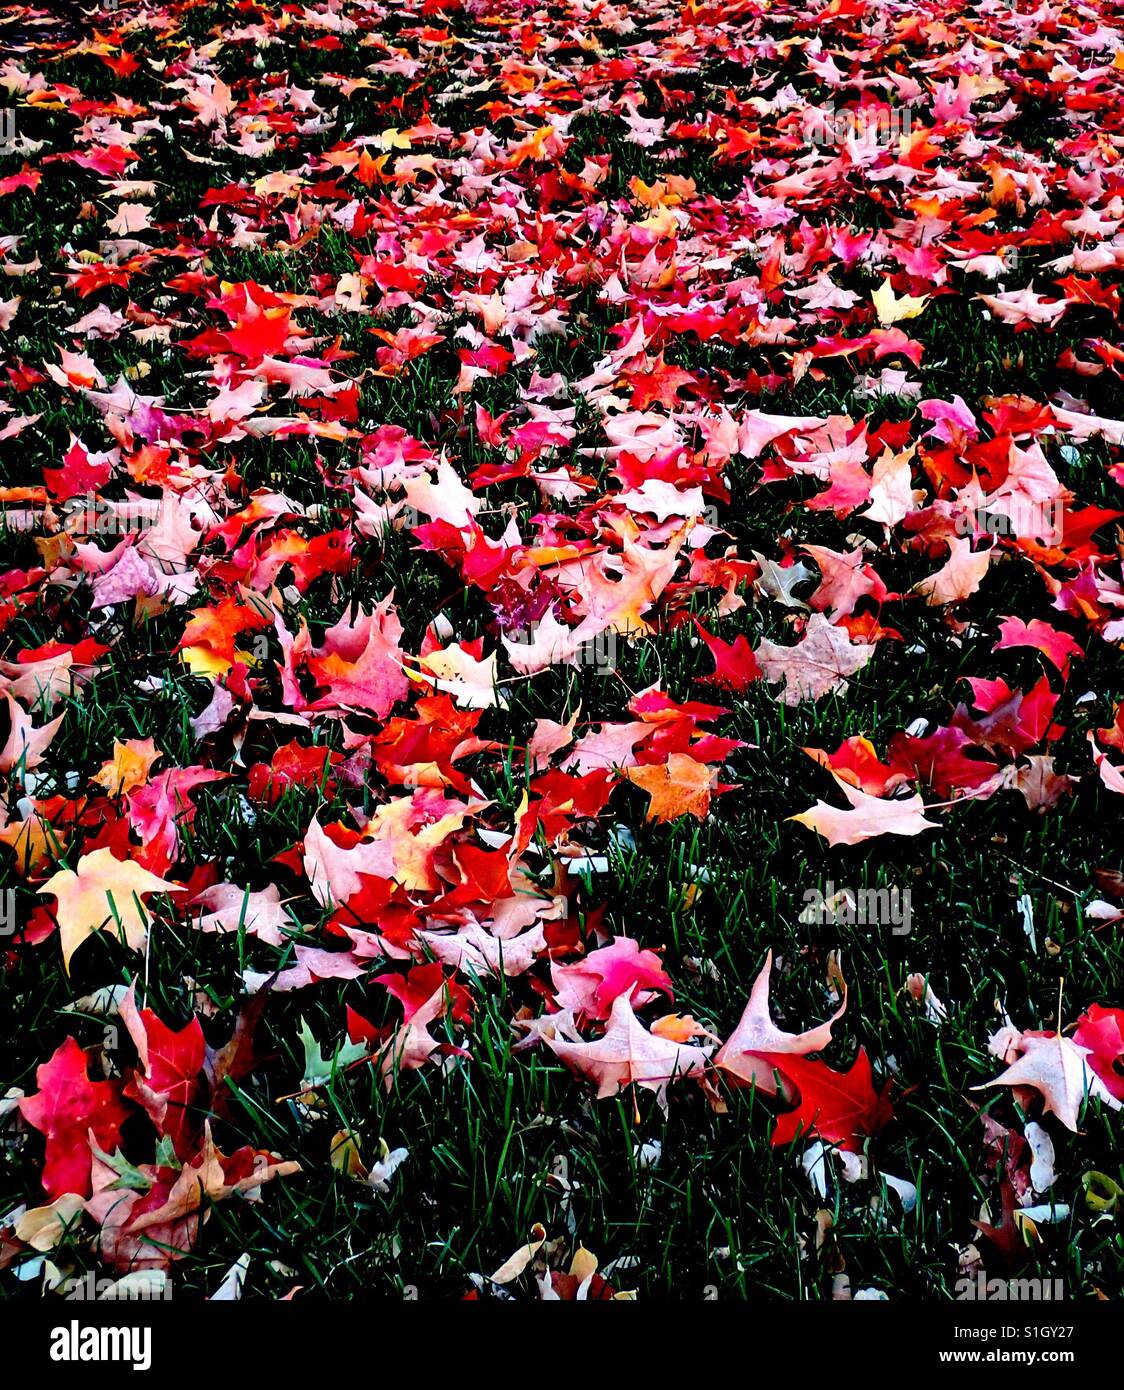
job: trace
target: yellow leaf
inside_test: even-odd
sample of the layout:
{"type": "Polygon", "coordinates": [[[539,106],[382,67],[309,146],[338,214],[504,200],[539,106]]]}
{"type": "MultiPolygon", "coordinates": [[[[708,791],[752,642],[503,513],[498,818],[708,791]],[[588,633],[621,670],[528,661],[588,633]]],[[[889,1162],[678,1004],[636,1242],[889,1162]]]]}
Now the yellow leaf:
{"type": "Polygon", "coordinates": [[[16,857],[15,870],[24,878],[35,873],[48,858],[57,858],[65,847],[66,837],[34,812],[25,820],[12,820],[0,827],[0,841],[9,845],[16,857]]]}
{"type": "Polygon", "coordinates": [[[701,820],[708,812],[712,789],[716,776],[711,768],[685,754],[671,753],[665,765],[656,764],[630,768],[625,772],[629,780],[649,793],[650,799],[647,815],[647,820],[670,821],[688,813],[701,820]]]}
{"type": "Polygon", "coordinates": [[[115,739],[112,759],[106,761],[91,780],[101,786],[112,796],[119,796],[147,783],[152,766],[162,756],[152,739],[143,740],[131,739],[122,742],[115,739]]]}
{"type": "Polygon", "coordinates": [[[40,891],[55,898],[64,963],[67,973],[74,950],[94,932],[104,928],[121,933],[132,950],[143,950],[147,939],[147,918],[140,899],[152,893],[173,893],[186,891],[182,885],[170,883],[150,873],[134,861],[117,859],[107,846],[80,857],[76,870],[61,869],[45,882],[40,891]]]}
{"type": "Polygon", "coordinates": [[[65,1193],[48,1205],[29,1209],[20,1216],[15,1225],[15,1234],[18,1239],[39,1252],[46,1252],[54,1248],[76,1221],[86,1204],[85,1198],[73,1193],[65,1193]]]}
{"type": "Polygon", "coordinates": [[[518,1249],[491,1277],[492,1282],[502,1284],[510,1283],[523,1272],[546,1240],[546,1230],[540,1223],[536,1223],[531,1229],[531,1238],[528,1243],[518,1249]]]}
{"type": "Polygon", "coordinates": [[[231,663],[223,657],[202,646],[192,646],[181,649],[180,657],[192,674],[213,680],[230,670],[231,663]]]}
{"type": "Polygon", "coordinates": [[[883,280],[880,288],[871,295],[872,302],[880,323],[885,326],[916,317],[921,313],[928,301],[928,296],[916,297],[904,295],[899,299],[895,298],[889,278],[883,280]]]}
{"type": "Polygon", "coordinates": [[[689,1043],[693,1038],[712,1036],[689,1014],[669,1014],[655,1020],[651,1027],[652,1034],[670,1041],[683,1044],[689,1043]]]}
{"type": "Polygon", "coordinates": [[[357,1140],[351,1131],[345,1129],[339,1131],[333,1136],[330,1154],[330,1162],[333,1169],[346,1175],[362,1179],[367,1176],[367,1169],[361,1157],[357,1140]]]}

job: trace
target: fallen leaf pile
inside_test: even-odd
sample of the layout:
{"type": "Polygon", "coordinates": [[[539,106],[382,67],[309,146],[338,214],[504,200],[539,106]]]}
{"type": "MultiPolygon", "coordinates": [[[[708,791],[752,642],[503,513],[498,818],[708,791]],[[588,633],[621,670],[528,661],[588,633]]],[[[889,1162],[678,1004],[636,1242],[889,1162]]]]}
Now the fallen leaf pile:
{"type": "MultiPolygon", "coordinates": [[[[822,800],[791,788],[774,819],[793,856],[863,845],[873,866],[904,836],[954,859],[963,816],[987,800],[1049,819],[1083,796],[1111,817],[1124,808],[1124,705],[1087,686],[1124,643],[1124,355],[1118,330],[1124,247],[1124,29],[1111,6],[832,0],[827,4],[316,0],[287,6],[123,2],[80,35],[16,44],[0,65],[17,132],[0,165],[0,436],[5,449],[0,615],[0,856],[17,914],[4,965],[15,982],[47,968],[65,997],[110,989],[94,1010],[115,1035],[100,1048],[75,1028],[5,1083],[41,1183],[3,1225],[3,1262],[86,1246],[116,1273],[168,1268],[197,1248],[213,1209],[316,1178],[285,1154],[239,1142],[232,1096],[251,1075],[307,1118],[338,1078],[373,1077],[386,1093],[420,1070],[435,1088],[477,1065],[479,1011],[502,1010],[514,1068],[546,1067],[596,1101],[626,1094],[630,1115],[727,1104],[746,1087],[767,1098],[773,1141],[864,1163],[912,1086],[909,1056],[887,1057],[853,1027],[879,984],[821,971],[827,1008],[794,1033],[772,1021],[769,982],[810,968],[788,949],[730,980],[725,1016],[691,1016],[691,972],[726,970],[622,914],[599,882],[612,855],[737,817],[767,762],[796,749],[822,800]],[[809,710],[831,719],[860,693],[912,689],[921,655],[940,666],[940,713],[801,744],[809,710]],[[330,1039],[305,1023],[274,1051],[256,1050],[261,1024],[347,985],[330,1039]],[[959,343],[1001,331],[1007,359],[979,383],[958,368],[959,343]],[[776,711],[766,735],[744,712],[753,699],[776,711]],[[225,988],[198,985],[220,960],[225,988]]],[[[1004,1030],[991,1048],[1024,1112],[1077,1132],[1087,1107],[1124,1101],[1121,1011],[1089,998],[1074,1029],[1004,1030]]],[[[533,1267],[542,1298],[618,1298],[587,1251],[544,1260],[543,1235],[485,1282],[502,1286],[533,1267]]],[[[389,1191],[399,1159],[344,1132],[324,1165],[389,1191]]],[[[674,861],[688,908],[713,867],[674,861]]],[[[921,977],[915,1002],[939,1028],[945,1009],[921,977]]],[[[1004,1218],[1006,1232],[1037,1191],[1027,1180],[1004,1218]]]]}

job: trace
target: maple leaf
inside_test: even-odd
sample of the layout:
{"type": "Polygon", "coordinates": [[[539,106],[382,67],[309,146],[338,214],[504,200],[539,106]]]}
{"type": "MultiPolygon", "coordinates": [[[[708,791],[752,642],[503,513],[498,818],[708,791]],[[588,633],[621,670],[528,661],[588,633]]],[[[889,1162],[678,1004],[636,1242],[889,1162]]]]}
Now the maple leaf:
{"type": "Polygon", "coordinates": [[[404,1021],[408,1022],[430,1000],[437,989],[443,988],[447,991],[449,1003],[449,1015],[454,1021],[467,1025],[472,1020],[472,996],[464,986],[456,981],[455,974],[446,975],[440,962],[432,962],[426,965],[412,966],[406,976],[394,973],[377,976],[370,982],[386,989],[403,1005],[404,1021]]]}
{"type": "Polygon", "coordinates": [[[384,719],[397,701],[405,698],[409,691],[409,682],[402,666],[404,654],[398,644],[403,631],[393,606],[393,595],[389,595],[370,613],[360,612],[353,623],[342,619],[325,633],[324,643],[308,661],[308,667],[318,685],[328,691],[311,706],[318,711],[346,710],[371,713],[377,718],[384,719]]]}
{"type": "Polygon", "coordinates": [[[179,844],[179,826],[193,823],[196,811],[192,796],[196,788],[230,777],[230,773],[199,767],[174,767],[127,793],[128,821],[144,844],[154,865],[157,851],[163,855],[164,862],[169,865],[177,856],[179,844]]]}
{"type": "Polygon", "coordinates": [[[1119,1069],[1124,1056],[1124,1010],[1092,1004],[1078,1020],[1072,1037],[1076,1046],[1088,1049],[1088,1064],[1115,1099],[1124,1102],[1124,1073],[1119,1069]]]}
{"type": "Polygon", "coordinates": [[[415,936],[438,960],[456,969],[480,975],[494,973],[515,976],[525,973],[547,948],[543,927],[539,923],[514,936],[500,937],[471,919],[452,934],[416,930],[415,936]]]}
{"type": "Polygon", "coordinates": [[[975,792],[985,786],[997,774],[997,764],[985,758],[969,756],[973,752],[980,752],[978,745],[959,728],[941,726],[930,735],[918,737],[900,731],[891,738],[887,752],[887,759],[893,771],[891,788],[909,780],[930,787],[943,799],[968,791],[975,792]]]}
{"type": "Polygon", "coordinates": [[[701,1024],[691,1014],[667,1014],[654,1020],[650,1031],[655,1036],[679,1043],[689,1043],[693,1038],[704,1037],[718,1042],[710,1030],[701,1024]]]}
{"type": "Polygon", "coordinates": [[[133,1219],[159,1207],[168,1198],[179,1171],[171,1165],[143,1164],[124,1175],[119,1161],[91,1140],[87,1151],[92,1153],[91,1176],[92,1195],[85,1203],[85,1215],[99,1227],[97,1249],[102,1262],[124,1273],[164,1270],[190,1250],[198,1234],[198,1220],[168,1221],[161,1226],[136,1235],[132,1229],[133,1219]]]}
{"type": "Polygon", "coordinates": [[[841,779],[876,797],[884,797],[904,781],[904,775],[879,760],[874,746],[867,737],[859,735],[844,739],[834,753],[812,747],[806,747],[801,750],[815,761],[841,779]]]}
{"type": "Polygon", "coordinates": [[[262,1059],[256,1053],[254,1047],[255,1033],[269,998],[268,991],[262,990],[239,1009],[233,1033],[227,1042],[219,1049],[207,1048],[204,1060],[204,1070],[209,1091],[209,1105],[212,1113],[226,1119],[232,1106],[236,1090],[225,1082],[237,1082],[254,1071],[262,1059]]]}
{"type": "Polygon", "coordinates": [[[105,789],[110,796],[119,796],[145,784],[152,767],[162,756],[152,739],[142,740],[130,739],[123,742],[115,739],[112,758],[104,763],[99,771],[91,780],[105,789]]]}
{"type": "Polygon", "coordinates": [[[194,1018],[179,1032],[168,1028],[151,1009],[135,1006],[135,981],[119,1005],[119,1015],[135,1045],[140,1063],[125,1089],[125,1094],[142,1105],[160,1135],[169,1138],[177,1155],[185,1159],[199,1126],[189,1111],[202,1094],[201,1072],[205,1061],[206,1046],[198,1017],[194,1018]]]}
{"type": "Polygon", "coordinates": [[[184,103],[195,113],[198,120],[204,125],[221,124],[237,105],[232,96],[231,89],[216,76],[201,73],[198,84],[195,88],[188,88],[184,103]]]}
{"type": "Polygon", "coordinates": [[[209,301],[209,305],[220,309],[231,323],[230,329],[224,332],[204,334],[186,345],[191,351],[198,352],[229,351],[262,369],[265,362],[273,360],[274,354],[281,353],[294,330],[291,320],[292,308],[285,298],[260,285],[249,281],[236,284],[223,283],[220,295],[209,301]]]}
{"type": "Polygon", "coordinates": [[[1000,1175],[1002,1181],[1010,1182],[1019,1197],[1025,1196],[1031,1187],[1029,1170],[1031,1159],[1030,1147],[1021,1133],[1016,1130],[1006,1128],[985,1111],[980,1111],[979,1115],[984,1131],[984,1148],[987,1171],[1000,1175]]]}
{"type": "Polygon", "coordinates": [[[451,999],[443,982],[424,1003],[414,1009],[379,1052],[378,1062],[386,1089],[391,1090],[399,1072],[420,1068],[440,1045],[428,1030],[430,1025],[446,1015],[451,999]]]}
{"type": "Polygon", "coordinates": [[[337,824],[337,834],[330,837],[314,818],[304,836],[304,870],[314,896],[324,907],[345,903],[353,896],[360,893],[366,876],[390,877],[393,872],[393,854],[390,846],[382,841],[364,841],[356,834],[337,824]]]}
{"type": "Polygon", "coordinates": [[[666,763],[627,768],[624,776],[648,793],[650,797],[646,819],[667,822],[688,813],[702,821],[708,813],[712,792],[723,790],[716,782],[717,775],[713,769],[686,754],[671,752],[666,763]]]}
{"type": "Polygon", "coordinates": [[[64,964],[67,971],[74,951],[95,931],[107,929],[120,934],[132,950],[143,950],[147,939],[147,920],[141,900],[151,894],[184,892],[182,885],[167,882],[144,869],[133,860],[120,860],[106,847],[81,856],[76,870],[60,869],[38,891],[55,897],[64,964]]]}
{"type": "Polygon", "coordinates": [[[0,842],[8,845],[15,855],[15,871],[25,878],[35,876],[48,860],[57,860],[65,850],[67,839],[65,832],[58,830],[34,810],[25,820],[12,820],[0,819],[0,842]]]}
{"type": "Polygon", "coordinates": [[[579,713],[575,713],[570,720],[564,723],[542,718],[536,719],[533,733],[527,745],[527,754],[531,767],[537,771],[548,765],[552,756],[572,744],[579,713]]]}
{"type": "Polygon", "coordinates": [[[193,610],[178,647],[184,661],[193,672],[211,677],[225,675],[238,657],[234,642],[241,633],[269,626],[271,621],[268,615],[256,606],[240,603],[234,595],[226,595],[217,605],[193,610]]]}
{"type": "Polygon", "coordinates": [[[31,717],[8,692],[4,697],[8,709],[10,724],[8,736],[0,750],[0,772],[12,773],[17,767],[29,772],[43,763],[43,755],[60,728],[65,715],[61,715],[38,728],[34,727],[31,717]]]}
{"type": "Polygon", "coordinates": [[[782,565],[769,559],[755,550],[752,554],[761,571],[756,581],[758,587],[772,599],[787,608],[807,610],[809,604],[794,595],[793,591],[797,586],[815,578],[815,572],[799,561],[790,565],[782,565]]]}
{"type": "Polygon", "coordinates": [[[1008,1178],[1001,1178],[1000,1183],[1001,1216],[998,1226],[982,1217],[990,1214],[985,1207],[981,1214],[981,1219],[974,1219],[972,1223],[976,1228],[994,1247],[1006,1264],[1013,1265],[1026,1254],[1027,1240],[1023,1225],[1019,1218],[1019,1207],[1015,1186],[1008,1178]]]}
{"type": "Polygon", "coordinates": [[[1124,774],[1115,764],[1111,763],[1105,754],[1098,746],[1094,732],[1089,729],[1087,737],[1093,751],[1093,756],[1100,780],[1107,789],[1117,794],[1124,795],[1124,774]]]}
{"type": "Polygon", "coordinates": [[[984,711],[985,717],[977,721],[960,705],[954,713],[950,726],[966,735],[971,741],[988,748],[1000,747],[1016,753],[1024,752],[1045,738],[1057,738],[1062,731],[1050,722],[1058,697],[1051,692],[1047,679],[1044,675],[1030,692],[1012,691],[1002,680],[990,681],[969,678],[974,704],[984,711]]]}
{"type": "Polygon", "coordinates": [[[1069,306],[1066,300],[1049,301],[1035,293],[1032,284],[1019,291],[996,296],[981,294],[977,296],[995,316],[1004,322],[1020,326],[1030,323],[1053,324],[1066,312],[1069,306]]]}
{"type": "Polygon", "coordinates": [[[58,469],[43,469],[44,480],[52,496],[61,502],[67,502],[82,495],[95,493],[107,483],[112,475],[114,455],[90,453],[81,440],[71,434],[69,447],[63,457],[63,466],[58,469]]]}
{"type": "Polygon", "coordinates": [[[123,1102],[120,1081],[90,1081],[87,1070],[87,1054],[72,1037],[66,1039],[47,1062],[36,1069],[37,1092],[18,1101],[24,1120],[46,1136],[46,1155],[41,1177],[44,1188],[53,1199],[70,1192],[84,1197],[90,1193],[91,1157],[87,1136],[92,1133],[100,1148],[114,1149],[117,1145],[121,1126],[129,1118],[130,1110],[123,1102]]]}
{"type": "Polygon", "coordinates": [[[597,1083],[599,1100],[614,1095],[629,1084],[653,1091],[662,1110],[667,1113],[667,1090],[672,1081],[702,1074],[711,1048],[680,1044],[651,1034],[637,1020],[627,995],[621,993],[613,1003],[608,1028],[604,1036],[592,1042],[573,1042],[558,1036],[544,1036],[544,1040],[557,1056],[579,1074],[597,1083]]]}
{"type": "Polygon", "coordinates": [[[432,866],[435,850],[464,823],[465,809],[459,802],[436,802],[403,797],[379,807],[362,836],[337,823],[328,834],[314,819],[305,835],[304,867],[315,897],[325,905],[345,903],[364,888],[364,877],[393,878],[409,891],[434,891],[439,884],[432,866]],[[426,813],[430,808],[440,813],[431,819],[426,813]]]}
{"type": "Polygon", "coordinates": [[[738,1025],[714,1057],[714,1065],[740,1084],[753,1085],[767,1094],[776,1094],[774,1058],[769,1054],[803,1055],[825,1049],[831,1039],[832,1025],[846,1010],[846,997],[829,1020],[800,1034],[792,1034],[778,1028],[770,1016],[769,995],[772,954],[770,949],[761,972],[757,977],[738,1025]]]}
{"type": "Polygon", "coordinates": [[[1027,766],[1018,769],[1013,785],[1023,795],[1029,809],[1040,813],[1056,805],[1064,797],[1071,794],[1080,779],[1069,774],[1058,774],[1055,770],[1053,756],[1028,755],[1027,766]]]}
{"type": "Polygon", "coordinates": [[[107,221],[106,228],[113,237],[123,238],[148,229],[151,225],[150,216],[153,210],[151,206],[123,201],[118,204],[116,215],[107,221]]]}
{"type": "Polygon", "coordinates": [[[610,945],[591,952],[583,960],[568,965],[553,963],[551,975],[559,1006],[592,1020],[606,1020],[617,997],[626,993],[635,1007],[641,1007],[656,997],[657,990],[673,998],[672,984],[659,957],[653,951],[643,950],[635,940],[625,936],[616,936],[610,945]]]}
{"type": "Polygon", "coordinates": [[[834,780],[850,804],[850,809],[844,810],[820,801],[803,813],[787,817],[826,837],[830,845],[853,845],[883,834],[912,836],[937,826],[924,818],[924,802],[919,794],[903,799],[885,799],[869,795],[832,772],[834,780]]]}
{"type": "Polygon", "coordinates": [[[482,709],[507,705],[507,696],[497,688],[497,657],[495,653],[485,659],[477,659],[462,646],[455,645],[428,653],[417,659],[422,676],[432,677],[435,689],[448,693],[459,706],[474,709],[482,709]]]}
{"type": "Polygon", "coordinates": [[[991,563],[992,549],[973,552],[971,539],[964,537],[949,540],[950,555],[945,564],[935,573],[914,586],[914,591],[923,596],[930,606],[941,606],[959,602],[976,592],[991,563]]]}
{"type": "Polygon", "coordinates": [[[886,277],[878,289],[870,297],[880,324],[887,327],[899,321],[917,317],[928,303],[928,296],[915,297],[905,294],[899,298],[895,298],[890,279],[886,277]]]}
{"type": "Polygon", "coordinates": [[[279,891],[274,884],[259,892],[251,892],[231,883],[212,884],[192,900],[191,907],[202,910],[198,925],[203,932],[237,932],[242,930],[272,946],[279,947],[284,944],[286,930],[292,930],[294,923],[283,907],[279,891]]]}
{"type": "Polygon", "coordinates": [[[580,738],[562,764],[563,770],[584,774],[599,769],[627,769],[638,763],[637,749],[652,737],[652,727],[641,720],[607,725],[580,738]]]}
{"type": "Polygon", "coordinates": [[[503,642],[509,659],[515,670],[523,674],[534,674],[555,665],[564,663],[578,665],[583,648],[602,636],[608,629],[607,621],[597,617],[587,617],[577,627],[571,628],[559,622],[552,610],[548,610],[536,623],[530,641],[525,643],[503,636],[503,642]]]}
{"type": "Polygon", "coordinates": [[[810,554],[820,568],[822,580],[812,597],[812,606],[833,621],[852,615],[859,600],[867,595],[883,596],[879,591],[880,585],[861,548],[846,554],[833,551],[826,547],[807,545],[803,548],[810,554]]]}
{"type": "Polygon", "coordinates": [[[122,1270],[165,1268],[192,1249],[214,1204],[236,1194],[255,1194],[265,1182],[300,1171],[300,1164],[246,1146],[227,1156],[215,1147],[208,1122],[199,1152],[179,1169],[168,1166],[141,1168],[141,1175],[148,1181],[142,1190],[121,1190],[118,1171],[95,1154],[93,1169],[93,1194],[85,1210],[100,1226],[99,1249],[104,1261],[122,1270]]]}
{"type": "MultiPolygon", "coordinates": [[[[889,529],[903,521],[909,513],[916,509],[925,494],[914,488],[910,463],[913,453],[913,446],[901,453],[896,454],[887,449],[876,461],[872,471],[869,493],[870,503],[860,515],[889,529]]],[[[807,550],[819,561],[819,553],[824,548],[805,546],[807,550]]],[[[873,576],[873,570],[864,563],[860,573],[873,576]]],[[[873,587],[876,579],[875,575],[870,581],[873,587]]]]}
{"type": "Polygon", "coordinates": [[[707,675],[696,677],[700,682],[711,684],[736,692],[743,692],[754,682],[760,679],[762,674],[753,651],[745,635],[739,633],[731,644],[716,636],[708,633],[696,619],[695,627],[715,662],[715,670],[707,675]]]}
{"type": "Polygon", "coordinates": [[[666,364],[662,353],[643,370],[628,371],[622,375],[622,381],[633,389],[629,408],[634,411],[644,411],[655,401],[669,410],[677,409],[683,404],[679,397],[681,387],[697,387],[700,381],[694,374],[681,368],[666,364]]]}
{"type": "Polygon", "coordinates": [[[809,619],[802,639],[793,647],[784,647],[763,638],[756,652],[757,662],[765,679],[774,683],[785,682],[777,697],[782,703],[793,705],[807,699],[815,700],[830,692],[845,694],[848,687],[847,679],[865,666],[875,651],[875,645],[851,642],[846,630],[836,626],[821,614],[813,613],[809,619]]]}
{"type": "Polygon", "coordinates": [[[775,444],[786,436],[798,434],[803,435],[825,424],[823,417],[801,417],[776,415],[750,410],[741,417],[738,430],[738,452],[751,459],[756,459],[771,444],[775,444]]]}
{"type": "Polygon", "coordinates": [[[1032,647],[1040,651],[1063,676],[1068,675],[1071,658],[1084,656],[1084,650],[1070,635],[1054,628],[1038,619],[1034,619],[1028,624],[1015,615],[1000,620],[1000,637],[993,647],[993,651],[1016,647],[1032,647]]]}
{"type": "Polygon", "coordinates": [[[75,1193],[66,1191],[49,1204],[24,1210],[9,1228],[13,1230],[17,1240],[41,1253],[47,1253],[60,1244],[68,1233],[73,1230],[85,1209],[85,1198],[75,1193]]]}
{"type": "Polygon", "coordinates": [[[888,1123],[892,1115],[888,1081],[879,1093],[873,1087],[871,1062],[864,1048],[860,1050],[853,1065],[845,1072],[835,1071],[824,1061],[791,1054],[777,1054],[770,1059],[787,1081],[793,1084],[799,1093],[799,1104],[795,1109],[779,1117],[773,1130],[772,1143],[777,1146],[791,1143],[797,1136],[816,1137],[850,1151],[860,1150],[864,1136],[872,1135],[888,1123]]]}
{"type": "Polygon", "coordinates": [[[107,649],[91,639],[70,647],[53,643],[44,648],[21,650],[16,663],[0,661],[0,686],[6,686],[7,693],[31,705],[43,700],[51,711],[59,702],[80,691],[80,683],[94,672],[97,660],[107,649]]]}
{"type": "Polygon", "coordinates": [[[976,1090],[1002,1085],[1031,1087],[1041,1094],[1045,1110],[1056,1115],[1066,1128],[1078,1133],[1078,1114],[1086,1098],[1097,1098],[1113,1109],[1121,1109],[1121,1102],[1108,1089],[1089,1063],[1091,1050],[1060,1034],[1040,1035],[1023,1034],[1019,1042],[1019,1057],[999,1076],[976,1090]]]}
{"type": "Polygon", "coordinates": [[[679,553],[695,523],[689,520],[676,530],[663,547],[646,547],[626,539],[620,552],[602,552],[589,567],[584,567],[572,598],[577,610],[598,625],[585,640],[605,630],[627,637],[648,632],[651,628],[642,615],[660,596],[674,575],[679,563],[679,553]]]}

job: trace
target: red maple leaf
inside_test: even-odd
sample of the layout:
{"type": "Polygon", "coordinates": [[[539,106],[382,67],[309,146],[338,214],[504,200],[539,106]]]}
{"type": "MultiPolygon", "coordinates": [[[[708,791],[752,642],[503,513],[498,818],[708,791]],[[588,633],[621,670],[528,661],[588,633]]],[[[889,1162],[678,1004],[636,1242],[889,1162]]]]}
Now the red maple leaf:
{"type": "Polygon", "coordinates": [[[754,653],[745,635],[738,634],[733,643],[729,643],[705,630],[696,619],[695,627],[714,660],[715,668],[713,672],[695,678],[703,683],[713,684],[734,692],[744,691],[754,682],[761,679],[761,672],[754,653]]]}
{"type": "Polygon", "coordinates": [[[1077,1046],[1090,1049],[1086,1062],[1116,1099],[1124,1100],[1124,1073],[1119,1068],[1124,1056],[1124,1010],[1094,1004],[1079,1018],[1073,1037],[1077,1046]]]}
{"type": "Polygon", "coordinates": [[[199,1126],[189,1108],[199,1099],[206,1046],[198,1018],[194,1018],[180,1031],[171,1030],[150,1008],[136,1009],[131,989],[118,1011],[137,1049],[141,1064],[126,1085],[124,1094],[142,1105],[160,1134],[169,1138],[180,1159],[187,1158],[198,1136],[199,1126]]]}
{"type": "Polygon", "coordinates": [[[766,1058],[800,1092],[797,1108],[779,1117],[772,1136],[773,1145],[789,1144],[799,1134],[818,1137],[852,1152],[860,1147],[862,1137],[873,1134],[886,1125],[892,1116],[888,1081],[880,1092],[874,1090],[870,1059],[865,1049],[861,1049],[848,1072],[835,1071],[822,1060],[776,1053],[766,1058]]]}
{"type": "Polygon", "coordinates": [[[111,1152],[117,1147],[121,1127],[131,1112],[122,1100],[120,1081],[91,1081],[87,1073],[87,1054],[72,1037],[65,1040],[48,1061],[36,1069],[37,1093],[18,1102],[25,1121],[46,1136],[46,1154],[42,1174],[42,1185],[52,1200],[65,1193],[90,1194],[91,1154],[88,1138],[91,1132],[100,1149],[111,1152]]]}
{"type": "Polygon", "coordinates": [[[698,378],[692,373],[681,368],[666,364],[662,352],[647,370],[625,372],[621,380],[633,388],[629,407],[634,410],[645,410],[655,401],[670,410],[679,408],[683,403],[679,398],[679,392],[682,387],[699,387],[698,378]]]}
{"type": "Polygon", "coordinates": [[[446,975],[440,961],[412,967],[406,976],[390,973],[375,977],[372,983],[382,986],[402,1004],[404,1012],[404,1022],[408,1024],[417,1011],[432,998],[435,992],[443,987],[447,991],[449,1003],[448,1013],[455,1021],[468,1025],[472,1017],[472,999],[468,990],[456,980],[454,971],[446,975]]]}
{"type": "Polygon", "coordinates": [[[63,502],[86,493],[94,493],[108,482],[113,470],[109,455],[91,455],[80,440],[71,435],[71,443],[63,459],[63,466],[59,468],[44,468],[43,474],[48,490],[56,500],[63,502]]]}

